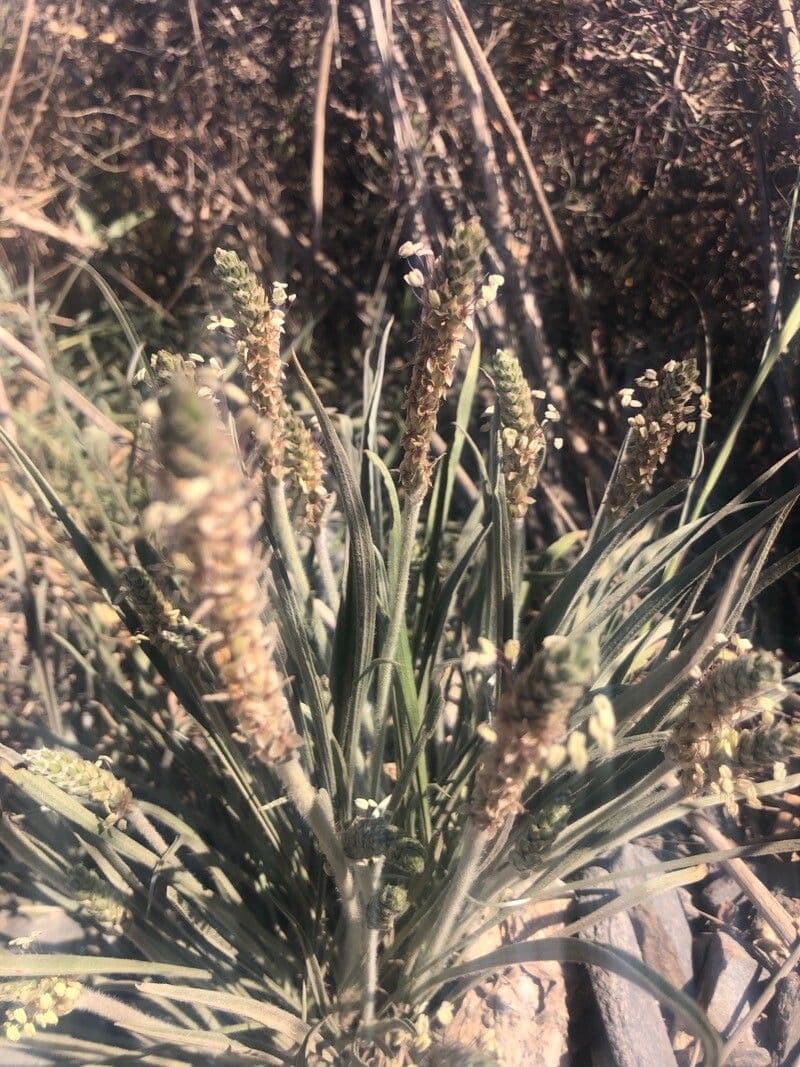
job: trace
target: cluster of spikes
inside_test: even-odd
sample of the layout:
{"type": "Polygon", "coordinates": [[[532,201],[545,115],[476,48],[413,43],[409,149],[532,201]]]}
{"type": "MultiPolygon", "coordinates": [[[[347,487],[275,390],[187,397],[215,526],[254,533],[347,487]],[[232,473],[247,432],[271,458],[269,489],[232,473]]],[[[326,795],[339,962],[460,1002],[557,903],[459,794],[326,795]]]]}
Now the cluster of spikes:
{"type": "Polygon", "coordinates": [[[497,399],[497,410],[502,450],[502,466],[509,509],[515,518],[524,518],[532,501],[531,494],[535,488],[545,456],[545,435],[534,409],[533,396],[517,356],[509,349],[498,349],[488,367],[492,377],[497,399]]]}
{"type": "Polygon", "coordinates": [[[724,651],[691,691],[686,704],[671,733],[665,752],[676,766],[678,777],[688,795],[695,796],[709,791],[722,796],[728,810],[735,815],[738,794],[742,794],[754,805],[758,804],[753,776],[768,771],[777,780],[785,774],[783,761],[798,750],[800,731],[777,718],[776,713],[783,694],[780,665],[773,653],[749,648],[747,642],[735,640],[732,648],[724,651]]]}
{"type": "Polygon", "coordinates": [[[106,813],[109,824],[121,819],[129,812],[133,801],[132,793],[124,781],[116,778],[113,773],[104,767],[101,761],[92,762],[67,749],[43,748],[26,750],[24,757],[29,771],[42,777],[71,796],[89,801],[97,805],[106,813]]]}
{"type": "Polygon", "coordinates": [[[440,407],[452,384],[458,356],[462,347],[467,327],[480,299],[486,302],[493,297],[503,279],[494,275],[481,293],[481,257],[486,247],[486,240],[478,221],[472,220],[456,227],[440,255],[432,261],[427,251],[415,245],[404,245],[400,250],[401,255],[418,256],[427,269],[414,268],[404,278],[418,293],[422,308],[416,343],[416,353],[406,399],[406,426],[402,444],[403,456],[400,467],[400,482],[407,496],[414,500],[422,500],[431,484],[432,463],[430,449],[440,407]]]}
{"type": "Polygon", "coordinates": [[[379,930],[387,930],[399,915],[406,911],[410,902],[408,888],[409,881],[423,872],[426,862],[426,850],[422,843],[411,837],[406,836],[380,816],[364,815],[354,818],[341,835],[345,856],[354,863],[364,863],[379,859],[384,862],[382,887],[368,900],[366,915],[368,927],[379,930]]]}

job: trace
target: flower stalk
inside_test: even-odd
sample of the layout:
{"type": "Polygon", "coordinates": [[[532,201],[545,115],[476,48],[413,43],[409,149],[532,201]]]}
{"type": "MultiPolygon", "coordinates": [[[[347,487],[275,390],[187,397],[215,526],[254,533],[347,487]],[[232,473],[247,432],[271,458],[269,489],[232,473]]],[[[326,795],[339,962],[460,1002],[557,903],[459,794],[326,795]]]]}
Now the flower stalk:
{"type": "Polygon", "coordinates": [[[202,398],[186,382],[176,381],[160,398],[161,417],[157,435],[158,451],[163,470],[161,492],[166,503],[157,504],[150,523],[165,526],[173,543],[191,562],[197,599],[204,605],[214,644],[212,658],[224,686],[229,713],[254,758],[272,768],[300,815],[313,831],[337,881],[348,928],[348,955],[358,952],[360,909],[351,872],[335,829],[330,799],[312,786],[298,759],[301,743],[286,699],[286,683],[274,660],[274,640],[263,619],[266,603],[261,586],[262,563],[258,539],[259,518],[257,504],[238,464],[232,442],[219,423],[212,404],[202,398]]]}

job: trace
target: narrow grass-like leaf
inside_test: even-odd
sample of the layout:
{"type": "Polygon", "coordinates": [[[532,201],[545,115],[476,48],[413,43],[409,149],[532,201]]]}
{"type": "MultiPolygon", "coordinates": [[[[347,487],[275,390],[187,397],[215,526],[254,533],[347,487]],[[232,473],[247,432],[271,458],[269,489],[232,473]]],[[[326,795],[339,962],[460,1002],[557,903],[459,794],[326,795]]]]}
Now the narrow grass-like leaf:
{"type": "Polygon", "coordinates": [[[324,438],[327,454],[339,485],[340,497],[350,536],[347,591],[348,608],[352,615],[353,644],[348,651],[346,664],[342,664],[349,681],[342,691],[345,707],[338,717],[337,735],[349,765],[354,765],[363,708],[366,701],[369,682],[367,670],[374,651],[377,599],[377,578],[371,529],[362,498],[355,482],[349,460],[333,425],[311,383],[294,355],[293,364],[316,415],[324,438]]]}

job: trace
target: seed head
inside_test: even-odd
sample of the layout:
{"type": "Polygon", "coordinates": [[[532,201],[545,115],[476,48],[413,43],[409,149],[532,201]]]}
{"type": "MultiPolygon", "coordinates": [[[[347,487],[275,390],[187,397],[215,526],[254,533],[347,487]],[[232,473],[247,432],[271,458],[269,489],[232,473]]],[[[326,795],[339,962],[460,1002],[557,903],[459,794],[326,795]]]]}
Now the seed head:
{"type": "Polygon", "coordinates": [[[545,441],[543,430],[536,417],[530,388],[524,376],[518,359],[511,350],[498,349],[491,362],[491,371],[496,391],[503,451],[502,460],[507,496],[512,513],[523,518],[531,502],[530,494],[535,487],[544,457],[545,441]]]}
{"type": "MultiPolygon", "coordinates": [[[[612,515],[618,517],[632,510],[651,486],[657,469],[665,462],[668,451],[677,432],[694,430],[695,399],[702,391],[697,383],[698,373],[695,360],[671,361],[665,366],[660,380],[655,371],[648,371],[636,382],[651,394],[643,412],[629,418],[629,432],[627,443],[609,490],[608,506],[612,515]]],[[[631,403],[624,390],[623,402],[631,403]]]]}
{"type": "Polygon", "coordinates": [[[545,781],[552,770],[560,765],[568,755],[578,770],[585,768],[585,736],[577,731],[570,735],[568,718],[581,701],[596,672],[598,649],[596,638],[552,636],[545,641],[528,668],[519,674],[502,698],[493,721],[494,737],[483,757],[477,774],[473,814],[481,825],[500,828],[506,820],[522,811],[521,798],[524,787],[535,776],[545,781]],[[583,739],[581,750],[570,740],[575,735],[583,739]]]}
{"type": "Polygon", "coordinates": [[[199,645],[208,635],[208,631],[203,627],[190,621],[179,609],[172,604],[149,574],[141,568],[130,566],[122,574],[121,592],[127,597],[139,616],[145,633],[158,645],[165,645],[168,651],[186,654],[196,651],[199,645]]]}
{"type": "Polygon", "coordinates": [[[77,865],[70,878],[70,887],[72,894],[79,902],[83,910],[100,925],[108,928],[117,929],[125,925],[130,917],[130,913],[117,893],[95,872],[82,865],[77,865]]]}
{"type": "Polygon", "coordinates": [[[32,1037],[39,1031],[57,1025],[60,1019],[74,1009],[83,989],[81,984],[69,978],[45,977],[37,980],[3,983],[0,987],[0,1000],[12,1002],[16,1005],[6,1011],[3,1029],[6,1039],[11,1042],[17,1042],[26,1037],[32,1037]]]}
{"type": "Polygon", "coordinates": [[[385,819],[362,816],[354,818],[342,833],[342,843],[345,854],[349,859],[357,861],[372,859],[386,855],[399,836],[397,828],[387,823],[385,819]]]}
{"type": "Polygon", "coordinates": [[[157,435],[158,451],[163,470],[162,495],[171,505],[157,511],[155,521],[166,526],[175,546],[188,557],[194,568],[196,600],[209,604],[208,623],[219,639],[212,656],[223,682],[231,715],[255,756],[266,763],[278,763],[292,758],[300,743],[284,693],[284,680],[274,664],[272,639],[262,619],[266,601],[261,586],[262,562],[258,545],[259,514],[252,492],[239,467],[230,437],[223,431],[211,402],[201,398],[186,382],[176,381],[159,400],[162,413],[157,435]]]}
{"type": "Polygon", "coordinates": [[[113,817],[123,817],[132,804],[132,793],[123,780],[118,779],[99,762],[93,763],[66,749],[41,748],[28,750],[24,753],[29,771],[41,776],[71,796],[90,801],[99,805],[113,817]]]}
{"type": "Polygon", "coordinates": [[[735,810],[736,787],[755,798],[749,773],[759,764],[769,763],[771,748],[785,752],[793,744],[792,735],[774,722],[774,710],[782,692],[780,664],[773,654],[758,649],[719,659],[698,682],[674,727],[665,751],[676,766],[679,780],[689,795],[700,795],[707,789],[723,794],[731,811],[735,810]],[[763,720],[752,729],[739,730],[736,723],[756,715],[763,720]]]}
{"type": "Polygon", "coordinates": [[[328,499],[324,481],[325,470],[323,454],[307,426],[290,405],[285,403],[283,413],[286,441],[284,460],[290,488],[303,508],[303,523],[310,530],[317,530],[328,499]]]}
{"type": "Polygon", "coordinates": [[[232,300],[239,328],[237,349],[244,371],[245,381],[252,406],[264,423],[264,432],[261,436],[265,469],[276,479],[282,478],[285,446],[284,408],[286,404],[282,386],[283,371],[280,352],[280,339],[284,329],[286,304],[290,302],[283,285],[274,285],[271,300],[251,269],[234,252],[218,248],[215,253],[216,273],[232,300]]]}
{"type": "Polygon", "coordinates": [[[387,884],[369,900],[366,913],[367,925],[372,929],[385,929],[389,927],[398,915],[402,914],[408,907],[409,903],[408,891],[401,885],[387,884]]]}
{"type": "Polygon", "coordinates": [[[480,258],[487,244],[479,223],[473,220],[456,228],[440,256],[435,260],[421,293],[422,315],[417,337],[416,352],[406,403],[406,429],[403,440],[403,457],[400,468],[400,478],[403,489],[413,499],[422,499],[430,485],[432,465],[429,452],[440,406],[452,383],[457,358],[462,346],[467,323],[475,308],[480,277],[480,258]]]}

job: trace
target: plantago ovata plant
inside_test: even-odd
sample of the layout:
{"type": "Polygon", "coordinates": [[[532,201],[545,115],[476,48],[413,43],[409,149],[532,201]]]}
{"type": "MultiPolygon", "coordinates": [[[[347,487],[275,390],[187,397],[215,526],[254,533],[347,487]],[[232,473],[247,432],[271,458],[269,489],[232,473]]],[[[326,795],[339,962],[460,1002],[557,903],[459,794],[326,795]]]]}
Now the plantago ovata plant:
{"type": "MultiPolygon", "coordinates": [[[[769,499],[770,472],[709,514],[680,512],[688,486],[660,474],[674,437],[706,412],[692,364],[671,364],[641,381],[652,392],[636,416],[593,527],[540,555],[567,560],[542,588],[537,553],[527,548],[525,522],[543,467],[551,407],[539,421],[526,378],[511,348],[483,361],[496,396],[483,450],[478,443],[481,315],[503,280],[484,271],[485,238],[472,220],[457,227],[438,255],[409,243],[407,281],[420,301],[401,436],[381,409],[383,358],[368,367],[361,421],[326,409],[296,357],[280,350],[293,331],[285,285],[265,287],[233,251],[217,251],[216,269],[234,326],[229,366],[159,354],[122,463],[89,466],[75,434],[63,446],[88,479],[72,497],[50,473],[37,435],[0,433],[30,515],[5,506],[6,543],[22,588],[30,555],[55,559],[73,581],[67,622],[46,632],[72,669],[59,684],[40,664],[42,628],[32,628],[32,685],[47,716],[5,719],[0,886],[13,906],[56,905],[81,925],[83,951],[59,954],[14,947],[1,952],[4,1042],[32,1048],[48,1062],[196,1064],[218,1055],[233,1063],[487,1064],[492,1058],[451,1045],[437,1011],[444,999],[455,1005],[475,979],[517,963],[554,959],[612,969],[659,998],[694,1036],[706,1064],[720,1062],[721,1039],[696,1004],[631,955],[563,933],[474,955],[474,942],[517,907],[588,887],[580,871],[631,838],[679,821],[698,808],[735,807],[800,784],[786,762],[798,747],[797,730],[781,717],[784,684],[776,656],[750,648],[736,633],[750,600],[784,572],[767,555],[800,489],[769,499]],[[310,424],[293,405],[300,387],[314,416],[310,424]],[[433,459],[435,434],[448,441],[443,457],[433,459]],[[100,535],[87,536],[86,500],[100,535]]],[[[671,866],[672,877],[704,861],[696,852],[671,866]]],[[[647,878],[641,892],[659,890],[659,876],[647,878]]]]}

